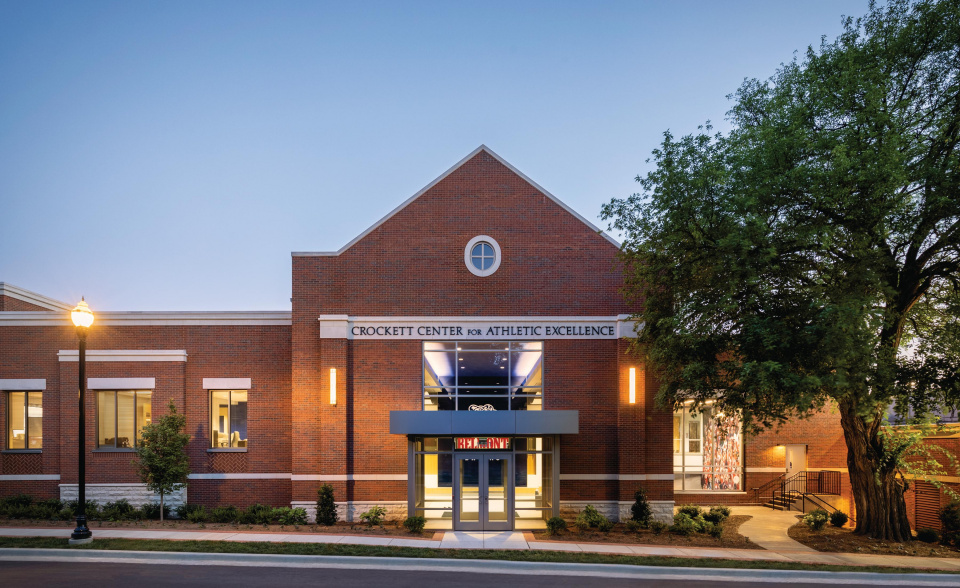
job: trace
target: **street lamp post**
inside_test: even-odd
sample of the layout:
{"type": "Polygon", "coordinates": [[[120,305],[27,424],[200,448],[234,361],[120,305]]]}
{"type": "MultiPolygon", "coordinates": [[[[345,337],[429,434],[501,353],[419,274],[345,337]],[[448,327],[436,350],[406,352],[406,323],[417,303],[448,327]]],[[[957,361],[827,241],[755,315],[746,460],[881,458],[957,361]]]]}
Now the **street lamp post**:
{"type": "Polygon", "coordinates": [[[79,424],[78,447],[79,452],[78,471],[78,508],[76,521],[77,525],[69,540],[69,544],[80,544],[92,542],[92,534],[87,525],[85,513],[85,409],[84,405],[85,387],[85,354],[87,333],[94,320],[94,315],[83,299],[71,313],[71,319],[75,326],[79,341],[79,424]]]}

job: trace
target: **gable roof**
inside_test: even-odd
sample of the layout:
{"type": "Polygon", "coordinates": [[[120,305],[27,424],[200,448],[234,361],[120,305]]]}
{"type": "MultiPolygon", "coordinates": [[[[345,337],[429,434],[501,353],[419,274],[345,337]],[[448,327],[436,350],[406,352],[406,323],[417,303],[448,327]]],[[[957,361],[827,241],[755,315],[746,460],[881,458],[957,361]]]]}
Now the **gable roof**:
{"type": "Polygon", "coordinates": [[[338,250],[333,252],[291,252],[293,257],[301,256],[305,257],[314,256],[338,256],[382,225],[422,195],[454,172],[481,152],[485,152],[566,211],[618,248],[620,244],[614,239],[524,174],[486,146],[482,144],[438,177],[387,214],[367,229],[338,250]]]}
{"type": "Polygon", "coordinates": [[[73,306],[63,302],[58,301],[28,290],[4,282],[0,282],[0,296],[5,296],[54,311],[72,310],[73,306]]]}

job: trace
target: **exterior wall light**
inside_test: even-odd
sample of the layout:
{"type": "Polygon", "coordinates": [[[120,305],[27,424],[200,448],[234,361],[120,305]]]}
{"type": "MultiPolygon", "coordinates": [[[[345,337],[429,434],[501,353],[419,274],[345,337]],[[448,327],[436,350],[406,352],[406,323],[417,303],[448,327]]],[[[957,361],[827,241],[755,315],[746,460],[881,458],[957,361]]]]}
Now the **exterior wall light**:
{"type": "Polygon", "coordinates": [[[636,368],[632,367],[629,370],[629,404],[636,404],[636,368]]]}
{"type": "Polygon", "coordinates": [[[336,368],[330,368],[330,405],[336,405],[337,401],[336,383],[337,379],[337,373],[336,368]]]}

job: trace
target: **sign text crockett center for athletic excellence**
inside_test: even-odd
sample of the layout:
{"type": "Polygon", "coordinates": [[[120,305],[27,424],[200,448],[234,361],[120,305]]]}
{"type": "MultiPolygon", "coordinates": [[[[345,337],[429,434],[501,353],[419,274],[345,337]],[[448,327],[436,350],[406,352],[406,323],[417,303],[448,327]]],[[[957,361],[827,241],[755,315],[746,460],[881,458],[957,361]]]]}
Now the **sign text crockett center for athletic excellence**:
{"type": "Polygon", "coordinates": [[[441,337],[446,338],[495,339],[514,338],[578,338],[611,339],[617,337],[616,321],[603,321],[579,322],[570,324],[529,322],[509,324],[491,324],[487,321],[474,323],[465,321],[458,324],[426,324],[404,323],[381,324],[371,323],[354,323],[349,327],[352,338],[392,338],[413,339],[441,337]]]}

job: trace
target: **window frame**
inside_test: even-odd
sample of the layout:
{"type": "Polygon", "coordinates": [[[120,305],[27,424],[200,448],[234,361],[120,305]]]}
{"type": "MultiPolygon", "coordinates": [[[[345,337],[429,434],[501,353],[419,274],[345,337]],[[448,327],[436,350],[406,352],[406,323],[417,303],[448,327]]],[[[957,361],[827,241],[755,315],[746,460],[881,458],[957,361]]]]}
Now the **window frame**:
{"type": "Polygon", "coordinates": [[[152,404],[153,390],[147,389],[97,389],[95,401],[95,416],[96,444],[95,451],[108,452],[134,452],[138,446],[138,432],[145,424],[138,426],[138,418],[137,411],[139,394],[149,395],[150,399],[151,414],[152,418],[152,404]],[[134,432],[131,447],[117,447],[117,440],[119,436],[119,403],[117,399],[119,392],[133,392],[133,412],[134,432]],[[114,398],[114,441],[113,446],[101,444],[100,398],[103,393],[112,393],[114,398]]]}
{"type": "Polygon", "coordinates": [[[461,410],[459,406],[461,397],[459,391],[461,387],[476,390],[491,389],[489,390],[507,389],[507,395],[488,394],[475,394],[462,397],[473,399],[482,402],[488,399],[501,399],[506,398],[508,409],[500,412],[508,412],[531,409],[513,409],[514,400],[540,400],[540,408],[535,410],[546,410],[545,389],[546,370],[545,365],[545,346],[543,340],[463,340],[459,341],[445,340],[422,340],[421,345],[421,411],[427,411],[427,407],[428,390],[434,391],[452,388],[452,392],[445,394],[441,393],[436,395],[437,398],[447,398],[453,402],[453,412],[470,412],[469,408],[461,410]],[[459,362],[459,353],[485,353],[489,350],[462,350],[461,346],[471,344],[502,344],[506,346],[507,366],[507,374],[512,373],[512,354],[516,352],[539,352],[540,386],[512,385],[509,375],[506,384],[502,386],[464,385],[459,384],[459,373],[454,369],[454,385],[450,386],[436,385],[428,386],[426,380],[427,353],[440,353],[445,352],[440,350],[426,350],[426,345],[432,343],[450,344],[454,346],[454,368],[459,362]],[[540,350],[513,349],[514,344],[529,344],[539,342],[540,350]],[[537,389],[538,393],[517,394],[517,390],[527,390],[537,389]]]}
{"type": "MultiPolygon", "coordinates": [[[[249,408],[249,390],[238,388],[232,389],[212,388],[207,390],[209,399],[208,407],[209,411],[209,418],[208,423],[210,426],[208,452],[239,452],[237,453],[247,452],[249,445],[249,429],[247,432],[247,438],[242,440],[246,445],[243,447],[223,447],[214,445],[214,429],[213,425],[214,413],[214,394],[218,392],[227,392],[227,414],[226,421],[228,424],[228,429],[231,421],[230,415],[232,410],[232,396],[234,392],[242,392],[247,394],[247,403],[249,408]]],[[[245,427],[248,427],[249,417],[248,413],[245,417],[245,427]]]]}
{"type": "MultiPolygon", "coordinates": [[[[502,260],[502,253],[499,243],[491,237],[486,235],[478,235],[468,241],[464,249],[464,263],[467,269],[474,275],[480,277],[486,277],[495,273],[500,267],[502,260]],[[491,247],[493,251],[493,259],[490,268],[483,269],[476,267],[473,262],[473,250],[479,244],[485,244],[491,247]]],[[[480,259],[486,259],[484,256],[480,259]]]]}
{"type": "MultiPolygon", "coordinates": [[[[5,391],[6,397],[6,404],[5,417],[6,421],[5,433],[4,452],[17,453],[41,453],[43,449],[42,433],[40,447],[30,448],[30,427],[29,423],[30,419],[29,415],[30,397],[31,394],[39,394],[41,403],[41,411],[43,403],[43,390],[10,390],[5,391]],[[13,394],[24,394],[24,448],[15,448],[11,447],[12,435],[12,420],[11,416],[13,408],[11,398],[13,394]]],[[[44,417],[41,412],[41,420],[44,417]]],[[[41,421],[41,433],[43,427],[41,421]]]]}

